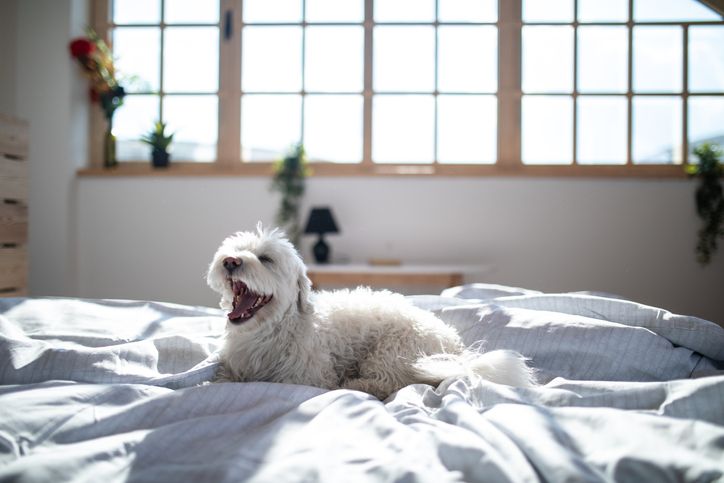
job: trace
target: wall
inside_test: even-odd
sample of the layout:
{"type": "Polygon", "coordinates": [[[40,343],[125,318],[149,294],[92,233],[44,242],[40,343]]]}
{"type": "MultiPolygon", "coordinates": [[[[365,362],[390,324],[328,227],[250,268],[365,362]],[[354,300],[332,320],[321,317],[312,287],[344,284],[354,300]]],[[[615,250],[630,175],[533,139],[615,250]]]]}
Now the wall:
{"type": "Polygon", "coordinates": [[[2,0],[0,4],[0,46],[4,46],[0,50],[0,113],[11,115],[16,115],[16,93],[17,81],[14,69],[17,62],[17,2],[14,0],[2,0]]]}
{"type": "MultiPolygon", "coordinates": [[[[507,179],[314,178],[309,181],[306,206],[331,204],[343,233],[328,239],[336,254],[359,262],[375,256],[397,257],[410,262],[492,264],[495,270],[474,280],[508,284],[548,291],[589,290],[612,292],[645,303],[724,322],[723,277],[724,253],[707,269],[697,266],[694,255],[697,225],[693,209],[693,182],[684,180],[507,179]]],[[[79,252],[80,294],[90,297],[150,298],[191,304],[216,305],[216,298],[205,285],[203,274],[221,239],[234,231],[254,228],[257,220],[272,221],[277,199],[268,189],[268,180],[256,178],[209,179],[175,178],[125,179],[83,178],[79,187],[79,252]]],[[[304,240],[302,251],[308,255],[311,240],[304,240]]]]}
{"type": "Polygon", "coordinates": [[[68,56],[67,43],[72,36],[81,34],[87,18],[87,6],[85,0],[23,0],[16,2],[17,14],[16,69],[12,70],[16,75],[16,114],[30,123],[29,178],[29,207],[30,293],[54,296],[77,293],[76,232],[75,170],[87,162],[87,86],[68,56]]]}
{"type": "MultiPolygon", "coordinates": [[[[724,323],[724,252],[706,269],[696,266],[693,253],[697,224],[693,209],[694,182],[686,180],[527,179],[311,178],[306,205],[332,204],[344,233],[330,239],[337,254],[359,260],[382,255],[416,261],[493,264],[495,271],[479,278],[484,281],[516,285],[548,291],[575,290],[604,290],[682,313],[690,313],[724,323]]],[[[84,0],[4,0],[0,14],[15,7],[16,18],[0,16],[0,32],[16,23],[15,69],[2,69],[2,82],[15,92],[1,102],[15,104],[16,113],[31,122],[30,177],[30,282],[32,294],[165,300],[191,304],[216,305],[215,298],[202,279],[209,259],[224,235],[254,226],[257,220],[272,221],[277,199],[268,191],[268,180],[256,178],[155,178],[141,179],[75,178],[75,170],[86,162],[87,105],[85,83],[66,53],[67,40],[80,33],[87,13],[84,0]]],[[[2,53],[3,61],[14,56],[2,53]]]]}

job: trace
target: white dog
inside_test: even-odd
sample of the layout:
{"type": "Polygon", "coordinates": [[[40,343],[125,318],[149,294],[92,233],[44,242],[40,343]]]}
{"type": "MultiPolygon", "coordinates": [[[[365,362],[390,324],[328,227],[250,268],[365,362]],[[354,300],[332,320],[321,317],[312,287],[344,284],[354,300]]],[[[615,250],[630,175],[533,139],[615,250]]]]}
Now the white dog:
{"type": "Polygon", "coordinates": [[[482,354],[465,349],[457,332],[430,312],[415,307],[401,295],[385,291],[372,291],[368,288],[313,293],[304,263],[291,243],[278,230],[264,231],[259,223],[256,232],[239,232],[227,238],[216,252],[207,275],[208,285],[221,295],[221,307],[228,311],[227,333],[217,381],[264,381],[310,385],[330,389],[345,388],[363,391],[382,399],[406,385],[420,383],[435,385],[450,376],[479,376],[494,382],[516,386],[530,386],[534,384],[532,373],[522,356],[514,352],[500,350],[482,354]]]}

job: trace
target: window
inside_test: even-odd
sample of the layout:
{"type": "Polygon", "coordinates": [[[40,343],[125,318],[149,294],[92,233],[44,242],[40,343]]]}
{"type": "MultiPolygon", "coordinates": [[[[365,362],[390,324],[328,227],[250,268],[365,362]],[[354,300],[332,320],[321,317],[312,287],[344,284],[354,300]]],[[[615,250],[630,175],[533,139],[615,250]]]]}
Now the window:
{"type": "Polygon", "coordinates": [[[704,141],[724,142],[724,25],[720,15],[693,0],[221,0],[96,0],[96,29],[111,39],[119,70],[130,77],[125,105],[115,114],[114,131],[118,139],[118,157],[127,166],[148,159],[148,148],[137,140],[160,118],[176,133],[172,155],[174,166],[208,167],[205,172],[269,173],[270,163],[281,157],[291,145],[302,140],[317,173],[350,174],[629,174],[679,175],[694,146],[704,141]]]}

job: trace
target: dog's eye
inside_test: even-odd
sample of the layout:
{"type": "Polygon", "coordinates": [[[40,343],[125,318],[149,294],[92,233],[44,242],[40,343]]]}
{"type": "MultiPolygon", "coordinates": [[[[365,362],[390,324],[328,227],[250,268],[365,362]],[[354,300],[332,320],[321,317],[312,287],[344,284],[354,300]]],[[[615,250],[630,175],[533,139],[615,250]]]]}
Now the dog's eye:
{"type": "Polygon", "coordinates": [[[274,262],[273,261],[269,256],[265,255],[262,255],[258,257],[259,261],[265,264],[269,264],[274,262]]]}

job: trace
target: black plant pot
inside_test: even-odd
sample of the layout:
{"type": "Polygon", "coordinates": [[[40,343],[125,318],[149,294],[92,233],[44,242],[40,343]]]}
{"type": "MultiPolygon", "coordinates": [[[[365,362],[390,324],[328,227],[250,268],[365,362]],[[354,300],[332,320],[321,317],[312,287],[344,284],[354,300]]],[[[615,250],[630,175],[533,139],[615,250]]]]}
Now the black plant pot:
{"type": "Polygon", "coordinates": [[[169,154],[166,150],[154,149],[152,152],[152,166],[155,168],[164,168],[168,167],[169,163],[169,154]]]}

